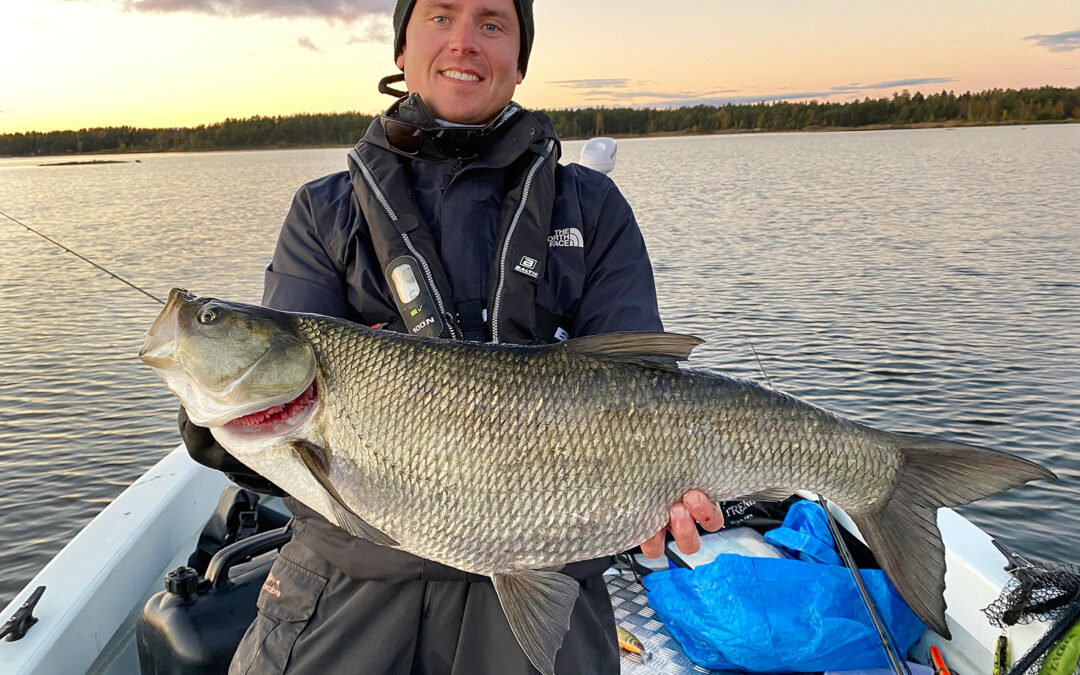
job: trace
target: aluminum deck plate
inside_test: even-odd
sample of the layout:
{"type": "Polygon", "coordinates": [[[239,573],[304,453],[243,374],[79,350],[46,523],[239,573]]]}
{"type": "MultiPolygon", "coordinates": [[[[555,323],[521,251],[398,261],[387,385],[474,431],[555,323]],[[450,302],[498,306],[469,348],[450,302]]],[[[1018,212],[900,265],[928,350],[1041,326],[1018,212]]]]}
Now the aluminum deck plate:
{"type": "Polygon", "coordinates": [[[611,598],[616,624],[630,631],[642,643],[649,655],[643,662],[638,656],[625,652],[621,654],[621,675],[652,675],[656,674],[671,675],[719,673],[723,671],[711,671],[695,664],[686,656],[681,646],[655,616],[655,611],[649,606],[645,590],[637,581],[632,572],[624,571],[618,575],[610,575],[605,577],[611,598]]]}

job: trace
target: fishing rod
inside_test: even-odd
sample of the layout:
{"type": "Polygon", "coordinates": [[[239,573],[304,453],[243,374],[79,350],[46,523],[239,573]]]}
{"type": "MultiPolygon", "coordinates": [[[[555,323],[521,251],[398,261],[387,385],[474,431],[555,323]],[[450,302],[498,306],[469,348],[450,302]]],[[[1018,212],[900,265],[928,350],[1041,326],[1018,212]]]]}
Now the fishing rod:
{"type": "MultiPolygon", "coordinates": [[[[894,637],[885,625],[880,615],[880,611],[866,587],[852,555],[843,538],[841,527],[828,507],[827,499],[820,493],[815,493],[818,501],[827,516],[828,526],[836,547],[845,565],[851,573],[861,598],[881,641],[880,645],[886,653],[892,669],[896,675],[911,675],[911,671],[896,642],[894,637]]],[[[769,387],[773,387],[750,337],[745,337],[752,350],[760,371],[769,387]]]]}
{"type": "Polygon", "coordinates": [[[102,271],[125,284],[149,297],[160,304],[165,305],[165,301],[155,296],[137,285],[118,275],[101,265],[91,260],[41,232],[27,225],[16,218],[0,210],[0,215],[23,227],[27,230],[51,243],[102,271]]]}
{"type": "Polygon", "coordinates": [[[867,589],[850,552],[843,539],[840,526],[831,512],[823,495],[816,493],[817,498],[828,516],[828,525],[844,563],[851,572],[861,597],[869,613],[876,630],[883,641],[882,646],[886,651],[891,666],[897,674],[912,675],[905,659],[899,653],[899,647],[896,643],[894,637],[884,624],[881,618],[879,609],[867,589]]]}

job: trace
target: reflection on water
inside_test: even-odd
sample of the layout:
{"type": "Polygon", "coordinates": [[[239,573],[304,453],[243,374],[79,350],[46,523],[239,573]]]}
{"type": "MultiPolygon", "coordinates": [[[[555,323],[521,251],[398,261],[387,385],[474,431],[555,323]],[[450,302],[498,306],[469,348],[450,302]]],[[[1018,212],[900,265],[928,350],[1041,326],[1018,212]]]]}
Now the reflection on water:
{"type": "MultiPolygon", "coordinates": [[[[748,339],[752,339],[773,384],[841,413],[885,428],[932,434],[1015,452],[1050,465],[1063,479],[965,507],[965,514],[1031,558],[1079,560],[1080,451],[1080,125],[1046,127],[733,136],[622,141],[614,177],[634,208],[651,250],[666,327],[707,338],[691,365],[761,380],[748,339]]],[[[10,222],[0,222],[0,527],[0,605],[4,604],[97,511],[177,443],[174,399],[135,356],[159,305],[10,222]]],[[[344,149],[144,155],[140,163],[40,168],[36,159],[0,159],[0,208],[161,297],[174,285],[245,302],[259,299],[262,273],[293,192],[305,181],[344,168],[344,149]]],[[[581,143],[566,143],[564,156],[575,158],[581,143]]]]}

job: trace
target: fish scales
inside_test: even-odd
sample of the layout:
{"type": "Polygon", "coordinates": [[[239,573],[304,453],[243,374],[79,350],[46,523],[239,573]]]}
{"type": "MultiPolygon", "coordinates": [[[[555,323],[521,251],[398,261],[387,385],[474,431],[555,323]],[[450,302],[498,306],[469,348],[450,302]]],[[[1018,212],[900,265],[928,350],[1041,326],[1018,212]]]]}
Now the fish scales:
{"type": "Polygon", "coordinates": [[[325,420],[350,419],[346,427],[327,424],[325,432],[334,456],[343,455],[332,476],[344,496],[370,523],[421,556],[483,575],[529,567],[548,567],[619,552],[643,540],[666,524],[668,507],[693,487],[715,499],[736,498],[771,487],[804,487],[830,493],[841,504],[860,508],[859,495],[869,493],[868,481],[889,482],[896,469],[899,457],[867,433],[824,411],[749,382],[700,373],[647,370],[632,365],[589,358],[570,352],[488,347],[463,343],[438,345],[392,336],[343,330],[338,324],[306,319],[299,326],[315,346],[327,392],[325,420]],[[572,376],[581,383],[572,395],[560,385],[572,376]],[[359,439],[396,439],[392,442],[363,442],[359,439]],[[385,383],[392,397],[373,384],[385,383]]]}
{"type": "Polygon", "coordinates": [[[741,498],[781,499],[798,488],[820,492],[846,510],[905,601],[934,631],[949,638],[944,599],[945,555],[936,522],[937,508],[961,505],[1033,480],[1054,478],[1053,473],[1023,458],[971,445],[873,429],[756,383],[675,367],[700,340],[671,334],[623,334],[585,337],[546,347],[521,347],[411,338],[325,317],[289,313],[197,296],[176,288],[149,332],[140,355],[182,401],[192,422],[206,426],[230,453],[347,532],[470,572],[490,575],[510,625],[527,656],[544,675],[550,674],[578,592],[578,583],[550,569],[632,548],[666,525],[670,506],[695,487],[714,500],[741,498]]]}

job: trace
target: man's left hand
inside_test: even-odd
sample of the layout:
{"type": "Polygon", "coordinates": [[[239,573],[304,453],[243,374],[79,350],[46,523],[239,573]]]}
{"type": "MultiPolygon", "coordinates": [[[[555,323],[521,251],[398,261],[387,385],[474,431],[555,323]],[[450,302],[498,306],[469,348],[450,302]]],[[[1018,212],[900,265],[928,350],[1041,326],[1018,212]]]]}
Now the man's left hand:
{"type": "Polygon", "coordinates": [[[686,492],[681,501],[672,506],[669,512],[670,520],[667,526],[641,544],[642,553],[648,558],[660,558],[663,554],[666,530],[670,530],[680,551],[691,555],[700,549],[700,540],[695,521],[708,531],[716,531],[723,527],[724,523],[723,515],[703,492],[696,490],[686,492]]]}

